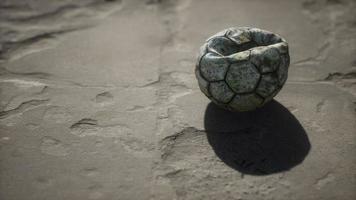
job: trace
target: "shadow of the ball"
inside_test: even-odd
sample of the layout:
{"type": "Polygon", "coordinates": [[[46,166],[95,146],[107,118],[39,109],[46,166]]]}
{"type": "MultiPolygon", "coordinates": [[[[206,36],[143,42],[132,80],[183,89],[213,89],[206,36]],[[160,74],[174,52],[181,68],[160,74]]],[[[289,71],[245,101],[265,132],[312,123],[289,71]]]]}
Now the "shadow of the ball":
{"type": "Polygon", "coordinates": [[[298,121],[286,108],[276,101],[273,100],[261,108],[250,112],[231,112],[220,108],[211,102],[206,108],[204,124],[208,140],[216,154],[224,163],[244,174],[259,175],[264,175],[286,171],[294,167],[302,162],[309,152],[311,147],[309,140],[305,131],[298,121]]]}

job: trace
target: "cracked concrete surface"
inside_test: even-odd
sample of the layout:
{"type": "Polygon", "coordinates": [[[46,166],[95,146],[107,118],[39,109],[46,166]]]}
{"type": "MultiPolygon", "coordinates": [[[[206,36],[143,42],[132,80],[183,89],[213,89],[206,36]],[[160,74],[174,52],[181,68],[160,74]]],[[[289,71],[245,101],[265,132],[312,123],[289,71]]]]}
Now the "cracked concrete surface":
{"type": "Polygon", "coordinates": [[[356,21],[354,14],[356,4],[355,0],[250,0],[224,1],[202,0],[114,0],[44,1],[2,0],[0,4],[0,200],[61,199],[133,199],[258,199],[303,199],[310,200],[327,199],[352,200],[356,198],[356,75],[356,21]],[[266,108],[272,120],[284,119],[282,113],[295,118],[302,128],[300,134],[305,132],[304,143],[311,143],[307,151],[301,154],[290,137],[301,143],[301,137],[291,128],[293,124],[287,120],[278,130],[269,125],[268,117],[259,114],[237,118],[223,111],[212,110],[209,100],[200,92],[194,74],[194,66],[199,48],[207,37],[230,26],[252,26],[276,32],[286,38],[290,46],[291,62],[287,84],[274,100],[279,103],[266,108]],[[276,170],[271,173],[257,175],[244,170],[254,165],[251,160],[258,158],[254,143],[263,145],[264,153],[273,152],[274,145],[287,144],[278,147],[286,150],[284,157],[272,157],[287,166],[288,170],[276,170]],[[227,144],[222,134],[235,133],[227,144]],[[244,171],[234,167],[229,161],[239,165],[244,171]],[[292,163],[287,158],[299,160],[292,163]],[[213,111],[220,115],[208,114],[213,111]]]}

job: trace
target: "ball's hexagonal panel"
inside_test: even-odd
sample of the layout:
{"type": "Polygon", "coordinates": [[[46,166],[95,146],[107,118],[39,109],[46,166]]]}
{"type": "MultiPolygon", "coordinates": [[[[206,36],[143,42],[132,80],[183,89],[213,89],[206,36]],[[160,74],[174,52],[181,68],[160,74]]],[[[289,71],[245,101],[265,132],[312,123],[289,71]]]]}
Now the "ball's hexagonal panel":
{"type": "Polygon", "coordinates": [[[234,95],[233,91],[232,91],[224,81],[220,81],[218,82],[214,82],[210,83],[209,90],[213,98],[218,101],[222,103],[227,103],[231,100],[234,95]]]}
{"type": "Polygon", "coordinates": [[[250,28],[249,31],[251,35],[253,40],[259,45],[264,46],[268,46],[268,45],[280,42],[282,42],[282,38],[275,34],[274,34],[271,32],[255,28],[250,28]]]}
{"type": "Polygon", "coordinates": [[[273,92],[277,90],[279,88],[279,84],[278,77],[275,73],[270,73],[268,74],[262,75],[261,80],[258,86],[257,87],[256,92],[263,97],[266,98],[273,94],[273,92]]]}
{"type": "Polygon", "coordinates": [[[211,101],[215,104],[224,109],[228,110],[233,111],[229,106],[228,104],[224,103],[218,101],[213,98],[210,98],[211,101]]]}
{"type": "Polygon", "coordinates": [[[238,46],[236,43],[229,39],[225,37],[216,37],[211,39],[210,39],[208,43],[208,47],[209,51],[215,51],[224,56],[231,55],[229,54],[236,53],[238,50],[238,46]]]}
{"type": "Polygon", "coordinates": [[[258,68],[261,73],[266,73],[276,71],[280,63],[280,58],[278,50],[276,48],[264,47],[258,47],[251,50],[251,54],[250,61],[258,68]]]}
{"type": "Polygon", "coordinates": [[[240,111],[244,111],[253,110],[262,105],[264,100],[260,97],[255,94],[247,94],[243,95],[236,95],[233,100],[229,103],[229,107],[230,107],[234,110],[240,111]]]}
{"type": "Polygon", "coordinates": [[[286,42],[282,42],[280,43],[274,44],[269,46],[269,47],[277,49],[277,51],[281,54],[287,54],[288,52],[288,46],[286,42]]]}
{"type": "Polygon", "coordinates": [[[201,75],[208,81],[216,81],[223,80],[228,69],[229,64],[227,60],[227,59],[218,55],[214,53],[207,53],[202,58],[200,62],[200,67],[201,75]]]}
{"type": "Polygon", "coordinates": [[[253,41],[248,31],[244,29],[231,29],[226,32],[226,37],[227,37],[232,40],[237,44],[240,45],[245,43],[253,41]]]}
{"type": "Polygon", "coordinates": [[[198,56],[197,58],[196,67],[198,67],[203,56],[208,52],[207,46],[206,42],[204,45],[200,47],[198,56]]]}
{"type": "Polygon", "coordinates": [[[226,81],[231,88],[237,93],[243,93],[252,92],[256,86],[260,77],[260,75],[258,71],[251,62],[243,62],[242,63],[238,63],[232,64],[231,65],[227,73],[226,80],[226,81]]]}
{"type": "Polygon", "coordinates": [[[197,77],[199,87],[202,92],[208,97],[212,96],[210,95],[208,90],[209,84],[209,82],[208,82],[202,77],[198,68],[196,68],[195,71],[196,79],[197,77]]]}
{"type": "Polygon", "coordinates": [[[288,70],[290,62],[290,58],[288,54],[283,54],[285,55],[281,55],[281,61],[277,72],[278,76],[279,84],[280,86],[284,85],[288,77],[288,70]]]}

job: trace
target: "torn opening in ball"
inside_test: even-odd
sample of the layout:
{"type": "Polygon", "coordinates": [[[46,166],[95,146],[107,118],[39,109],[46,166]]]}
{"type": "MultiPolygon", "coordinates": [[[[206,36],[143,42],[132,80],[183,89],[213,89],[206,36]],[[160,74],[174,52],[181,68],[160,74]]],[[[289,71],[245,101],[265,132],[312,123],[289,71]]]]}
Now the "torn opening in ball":
{"type": "Polygon", "coordinates": [[[235,28],[229,28],[218,33],[209,38],[200,49],[195,71],[196,78],[197,78],[200,90],[210,99],[219,106],[232,111],[250,111],[260,107],[273,99],[282,88],[287,79],[290,60],[287,41],[280,36],[274,33],[256,28],[244,27],[237,27],[235,28]]]}

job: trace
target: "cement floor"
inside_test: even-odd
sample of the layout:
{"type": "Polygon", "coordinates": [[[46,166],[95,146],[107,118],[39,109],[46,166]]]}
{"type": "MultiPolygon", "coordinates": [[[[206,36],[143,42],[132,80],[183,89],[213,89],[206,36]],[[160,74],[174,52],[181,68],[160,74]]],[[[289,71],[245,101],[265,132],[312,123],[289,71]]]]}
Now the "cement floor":
{"type": "Polygon", "coordinates": [[[162,0],[52,0],[1,0],[0,8],[0,200],[68,200],[94,199],[117,200],[173,199],[266,200],[355,200],[356,196],[356,22],[355,14],[356,0],[162,0]],[[291,63],[287,83],[274,101],[257,111],[250,113],[230,113],[214,106],[199,90],[194,74],[194,67],[198,50],[208,36],[231,26],[251,26],[273,31],[286,38],[290,47],[291,63]]]}

